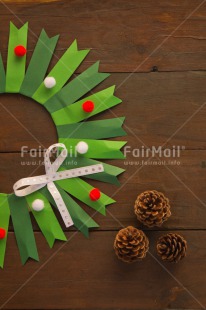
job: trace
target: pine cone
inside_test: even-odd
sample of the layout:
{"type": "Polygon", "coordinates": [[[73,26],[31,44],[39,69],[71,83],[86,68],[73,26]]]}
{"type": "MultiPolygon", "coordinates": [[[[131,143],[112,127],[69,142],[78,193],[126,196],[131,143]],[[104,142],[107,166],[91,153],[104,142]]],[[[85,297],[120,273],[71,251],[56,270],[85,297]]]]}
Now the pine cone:
{"type": "Polygon", "coordinates": [[[186,240],[181,236],[177,234],[170,233],[160,237],[157,243],[157,251],[159,256],[161,256],[162,260],[172,262],[177,262],[179,261],[186,256],[187,244],[186,240]]]}
{"type": "Polygon", "coordinates": [[[137,198],[135,202],[134,210],[138,220],[148,227],[157,226],[159,226],[171,216],[170,208],[169,199],[164,196],[164,194],[155,190],[149,190],[151,191],[146,191],[140,194],[137,198]]]}
{"type": "Polygon", "coordinates": [[[146,256],[146,252],[148,251],[149,247],[149,241],[144,232],[135,228],[131,226],[127,226],[129,227],[120,230],[117,234],[114,243],[114,248],[115,252],[119,259],[123,260],[122,261],[130,263],[143,258],[146,256]]]}

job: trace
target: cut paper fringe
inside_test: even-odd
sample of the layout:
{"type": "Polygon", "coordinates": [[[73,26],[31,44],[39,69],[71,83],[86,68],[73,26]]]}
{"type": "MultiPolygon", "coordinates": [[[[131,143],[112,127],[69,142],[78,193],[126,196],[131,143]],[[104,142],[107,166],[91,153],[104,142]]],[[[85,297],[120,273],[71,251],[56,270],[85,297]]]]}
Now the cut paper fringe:
{"type": "MultiPolygon", "coordinates": [[[[22,57],[17,57],[14,52],[14,48],[19,45],[27,47],[28,23],[25,23],[19,30],[11,21],[10,26],[6,72],[0,54],[0,93],[19,93],[29,97],[45,107],[50,114],[56,126],[59,142],[65,144],[69,153],[68,157],[62,165],[61,170],[82,167],[101,163],[98,159],[120,159],[124,157],[120,149],[125,145],[126,141],[109,141],[105,139],[127,135],[122,127],[125,117],[120,117],[103,120],[86,120],[121,103],[121,99],[114,96],[115,85],[94,93],[89,93],[99,84],[107,78],[110,74],[99,72],[99,62],[97,62],[80,74],[74,75],[76,70],[88,54],[89,50],[78,50],[76,39],[72,43],[48,74],[47,71],[54,53],[59,36],[49,37],[44,29],[41,31],[26,71],[26,55],[22,57]],[[87,153],[83,155],[76,155],[74,151],[76,144],[82,140],[86,142],[89,148],[87,153]],[[52,89],[45,88],[44,81],[45,77],[53,77],[56,81],[56,85],[52,89]],[[82,108],[83,103],[89,100],[94,103],[94,110],[88,114],[82,108]]],[[[57,207],[46,186],[36,192],[24,197],[18,197],[13,194],[0,194],[0,227],[8,231],[10,216],[12,221],[22,263],[24,265],[29,258],[39,260],[31,219],[31,214],[37,223],[49,246],[52,247],[56,239],[66,241],[66,237],[56,217],[52,207],[57,207]],[[44,208],[41,212],[33,211],[32,202],[37,199],[41,199],[44,203],[44,208]]],[[[93,188],[86,180],[91,179],[112,184],[119,185],[118,176],[125,170],[108,164],[103,163],[104,171],[97,174],[93,174],[78,178],[67,179],[54,182],[66,205],[76,228],[88,237],[90,228],[95,228],[99,226],[78,204],[71,196],[103,215],[106,215],[106,206],[116,201],[101,192],[100,200],[92,201],[89,197],[89,193],[93,188]]],[[[5,238],[0,240],[0,267],[3,268],[8,233],[5,238]]]]}

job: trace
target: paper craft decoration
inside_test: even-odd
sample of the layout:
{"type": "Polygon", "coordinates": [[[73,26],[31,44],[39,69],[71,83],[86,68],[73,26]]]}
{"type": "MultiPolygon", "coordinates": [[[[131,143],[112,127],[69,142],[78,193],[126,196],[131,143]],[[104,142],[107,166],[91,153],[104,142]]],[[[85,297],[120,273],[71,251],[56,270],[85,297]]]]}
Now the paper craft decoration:
{"type": "Polygon", "coordinates": [[[114,95],[115,85],[94,93],[93,88],[106,79],[110,74],[98,72],[99,62],[95,63],[83,72],[70,80],[78,67],[88,54],[90,50],[78,50],[76,39],[70,46],[49,73],[47,71],[58,40],[58,36],[49,38],[46,32],[42,30],[37,42],[30,61],[26,69],[28,22],[19,29],[11,22],[10,29],[6,71],[4,68],[1,55],[0,56],[0,93],[19,93],[29,97],[45,107],[50,114],[55,124],[58,135],[58,144],[51,146],[45,154],[45,163],[46,175],[20,180],[14,185],[14,194],[0,194],[0,265],[3,269],[10,216],[12,221],[22,263],[23,265],[29,258],[39,260],[35,239],[31,222],[31,214],[32,214],[51,248],[54,243],[55,239],[66,241],[66,237],[53,211],[52,206],[59,209],[66,226],[73,225],[87,237],[89,233],[89,228],[98,227],[97,223],[83,210],[73,198],[74,197],[105,216],[106,206],[115,202],[114,200],[89,184],[86,180],[91,179],[113,184],[119,185],[118,177],[124,170],[115,166],[103,163],[98,160],[107,159],[120,159],[124,157],[120,149],[125,145],[126,141],[110,141],[105,139],[126,135],[122,128],[124,117],[101,120],[88,120],[89,118],[115,106],[122,101],[114,95]],[[50,151],[55,146],[62,150],[52,165],[49,159],[50,151]],[[20,189],[21,185],[29,186],[25,189],[20,189]],[[71,165],[74,161],[76,166],[71,165]]]}

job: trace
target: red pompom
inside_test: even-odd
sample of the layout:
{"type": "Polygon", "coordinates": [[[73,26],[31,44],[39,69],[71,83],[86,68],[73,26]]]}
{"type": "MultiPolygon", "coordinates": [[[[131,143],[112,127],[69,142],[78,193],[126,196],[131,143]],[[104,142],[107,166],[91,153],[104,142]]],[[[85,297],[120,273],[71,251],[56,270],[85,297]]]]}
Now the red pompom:
{"type": "Polygon", "coordinates": [[[94,109],[94,103],[91,101],[86,101],[82,104],[82,108],[85,112],[89,113],[93,111],[94,109]]]}
{"type": "Polygon", "coordinates": [[[2,228],[0,228],[0,239],[4,239],[6,235],[6,230],[2,228]]]}
{"type": "Polygon", "coordinates": [[[101,194],[102,193],[98,190],[100,189],[95,188],[91,190],[89,195],[91,200],[94,201],[98,200],[100,198],[101,194]]]}
{"type": "Polygon", "coordinates": [[[23,57],[27,52],[26,48],[24,46],[20,45],[19,45],[15,47],[14,50],[15,55],[19,57],[23,57]]]}

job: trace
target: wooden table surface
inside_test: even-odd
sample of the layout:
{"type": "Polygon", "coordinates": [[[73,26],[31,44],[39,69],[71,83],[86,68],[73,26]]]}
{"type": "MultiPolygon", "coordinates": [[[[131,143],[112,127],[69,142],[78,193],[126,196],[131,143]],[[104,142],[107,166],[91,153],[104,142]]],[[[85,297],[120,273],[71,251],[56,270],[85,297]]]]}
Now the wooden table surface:
{"type": "MultiPolygon", "coordinates": [[[[101,89],[114,83],[117,87],[116,95],[122,99],[124,103],[111,110],[118,116],[126,116],[125,129],[129,135],[125,139],[131,149],[156,146],[170,149],[174,146],[183,147],[180,158],[173,165],[166,157],[166,163],[155,165],[156,158],[151,159],[149,165],[141,165],[143,158],[136,158],[129,153],[126,160],[112,162],[127,170],[120,178],[121,186],[117,187],[91,181],[118,202],[108,208],[107,216],[95,215],[94,219],[100,224],[100,228],[92,231],[88,240],[81,234],[72,229],[65,233],[70,240],[66,243],[56,242],[54,249],[49,249],[35,222],[33,224],[41,262],[30,261],[22,267],[11,224],[4,270],[0,270],[0,309],[159,309],[206,309],[206,128],[206,2],[199,0],[172,1],[156,0],[117,0],[113,1],[75,0],[65,1],[25,1],[21,2],[1,1],[0,8],[0,48],[5,63],[6,59],[9,23],[11,19],[18,27],[24,22],[29,21],[28,59],[30,57],[41,29],[45,28],[50,36],[61,34],[55,55],[59,58],[72,41],[77,37],[79,49],[90,48],[91,52],[84,63],[78,70],[79,73],[97,60],[101,60],[100,71],[112,73],[111,77],[96,89],[101,89]],[[136,195],[147,189],[161,190],[170,200],[172,208],[172,217],[159,229],[146,229],[136,220],[133,210],[136,195]],[[118,230],[127,225],[133,225],[144,230],[150,240],[150,251],[145,260],[131,265],[124,264],[115,257],[113,250],[113,241],[118,230]],[[155,247],[158,237],[167,232],[177,231],[188,240],[187,257],[178,264],[162,263],[156,254],[155,247]]],[[[14,181],[31,173],[38,174],[43,168],[27,155],[22,159],[20,151],[23,144],[30,148],[47,147],[57,141],[56,131],[50,116],[44,108],[28,98],[18,95],[1,95],[0,108],[0,191],[10,193],[14,181]],[[33,164],[21,166],[22,160],[33,164]]],[[[102,114],[101,118],[113,117],[112,113],[108,111],[102,114]]],[[[92,215],[90,209],[84,206],[85,210],[92,215]]],[[[51,65],[53,66],[58,59],[54,58],[51,65]]]]}

